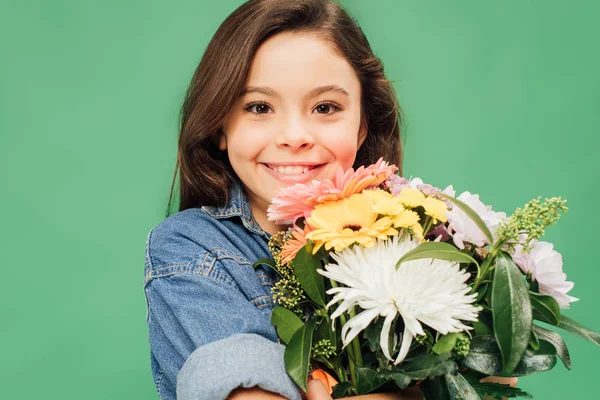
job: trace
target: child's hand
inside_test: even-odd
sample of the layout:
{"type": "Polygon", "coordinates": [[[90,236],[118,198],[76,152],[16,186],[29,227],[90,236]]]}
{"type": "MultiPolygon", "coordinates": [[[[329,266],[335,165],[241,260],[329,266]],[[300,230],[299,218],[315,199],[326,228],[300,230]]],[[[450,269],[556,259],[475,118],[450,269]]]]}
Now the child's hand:
{"type": "MultiPolygon", "coordinates": [[[[488,376],[480,380],[480,382],[484,383],[486,382],[504,384],[508,384],[512,387],[516,387],[518,380],[518,378],[514,377],[504,377],[492,376],[488,376]]],[[[488,400],[492,399],[491,397],[486,395],[485,399],[488,400]]],[[[502,397],[502,400],[507,400],[507,397],[502,397]]]]}
{"type": "MultiPolygon", "coordinates": [[[[412,387],[398,393],[374,394],[370,395],[356,396],[347,398],[347,399],[366,400],[422,400],[421,390],[417,387],[412,387]]],[[[325,387],[319,380],[310,380],[308,383],[308,391],[306,399],[309,400],[332,400],[325,387]]],[[[488,376],[480,380],[480,382],[488,382],[504,384],[508,384],[512,387],[516,386],[518,382],[518,378],[488,376]]]]}
{"type": "Polygon", "coordinates": [[[512,387],[516,386],[518,382],[518,378],[514,377],[504,377],[492,376],[488,376],[480,380],[480,382],[484,383],[486,382],[504,384],[508,384],[512,387]]]}
{"type": "MultiPolygon", "coordinates": [[[[395,393],[386,393],[365,395],[359,396],[347,397],[347,399],[364,400],[421,400],[422,398],[420,389],[416,387],[411,387],[411,388],[395,393]]],[[[328,393],[326,388],[319,380],[313,379],[308,382],[308,387],[307,400],[332,400],[332,397],[328,393]]]]}

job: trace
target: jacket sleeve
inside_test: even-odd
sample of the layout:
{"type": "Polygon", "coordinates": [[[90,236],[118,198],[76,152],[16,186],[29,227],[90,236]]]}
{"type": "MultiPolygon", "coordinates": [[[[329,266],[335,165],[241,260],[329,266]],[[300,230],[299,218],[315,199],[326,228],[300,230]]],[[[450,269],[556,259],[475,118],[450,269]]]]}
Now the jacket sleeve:
{"type": "MultiPolygon", "coordinates": [[[[222,264],[233,260],[212,260],[208,266],[205,261],[194,267],[194,263],[176,263],[154,268],[151,257],[147,257],[147,271],[153,271],[151,280],[147,278],[144,287],[147,304],[147,319],[151,352],[160,370],[160,381],[168,380],[170,387],[176,387],[177,400],[224,399],[236,388],[257,386],[290,399],[301,399],[300,391],[286,373],[283,361],[284,346],[276,342],[277,337],[270,323],[270,310],[256,305],[243,293],[222,264]]],[[[207,260],[209,256],[200,254],[205,250],[198,249],[200,260],[207,260]]]]}

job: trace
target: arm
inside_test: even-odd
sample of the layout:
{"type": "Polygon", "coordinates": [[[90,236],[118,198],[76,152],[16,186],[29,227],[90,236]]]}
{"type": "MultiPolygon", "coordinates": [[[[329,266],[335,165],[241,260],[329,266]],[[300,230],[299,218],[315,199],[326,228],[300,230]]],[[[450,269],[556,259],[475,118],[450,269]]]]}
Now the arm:
{"type": "MultiPolygon", "coordinates": [[[[422,398],[420,389],[414,387],[396,393],[384,394],[377,394],[358,396],[347,397],[347,399],[364,400],[421,400],[422,398]]],[[[271,392],[269,392],[257,387],[248,389],[246,388],[237,388],[228,398],[228,400],[277,400],[285,398],[271,392]]],[[[306,397],[307,400],[332,400],[332,398],[328,393],[323,384],[317,381],[308,383],[308,393],[306,397]]]]}
{"type": "MultiPolygon", "coordinates": [[[[376,400],[422,400],[421,390],[415,386],[399,392],[396,394],[383,394],[358,396],[351,397],[347,399],[376,400]]],[[[267,392],[259,388],[255,387],[250,389],[239,389],[233,392],[228,400],[258,399],[257,400],[283,399],[283,397],[276,395],[271,392],[267,392]]],[[[327,400],[332,399],[323,385],[317,381],[312,381],[308,383],[309,390],[307,396],[307,400],[327,400]]],[[[482,379],[481,382],[493,382],[497,383],[508,384],[515,388],[518,378],[508,378],[489,376],[482,379]]],[[[487,400],[492,398],[486,395],[487,400]]]]}
{"type": "MultiPolygon", "coordinates": [[[[358,396],[347,397],[347,399],[358,400],[421,400],[422,396],[420,388],[415,386],[402,390],[391,393],[387,393],[373,394],[358,396]]],[[[308,387],[307,400],[332,400],[332,397],[328,393],[324,385],[319,380],[312,380],[308,382],[308,387]]]]}
{"type": "Polygon", "coordinates": [[[254,387],[252,388],[238,388],[233,391],[226,400],[284,400],[286,398],[272,392],[267,391],[258,387],[254,387]]]}
{"type": "MultiPolygon", "coordinates": [[[[406,390],[400,390],[396,393],[367,395],[350,397],[347,399],[376,400],[422,400],[422,392],[418,386],[408,387],[406,390]]],[[[311,380],[308,384],[308,400],[328,400],[332,399],[325,387],[322,383],[316,380],[311,380]]],[[[489,376],[481,379],[481,382],[491,382],[504,384],[508,384],[513,387],[517,386],[518,378],[509,378],[503,377],[489,376]]],[[[492,398],[486,395],[486,399],[490,399],[492,398]]]]}
{"type": "MultiPolygon", "coordinates": [[[[162,399],[174,399],[176,390],[178,400],[224,399],[238,387],[250,388],[256,386],[290,399],[300,400],[300,391],[287,375],[283,363],[284,346],[276,342],[277,336],[270,322],[270,311],[259,302],[255,305],[248,292],[243,293],[222,263],[199,247],[193,262],[166,264],[160,260],[162,252],[158,251],[156,256],[147,258],[147,279],[144,287],[148,308],[147,319],[155,382],[162,399]]],[[[249,267],[248,279],[257,279],[253,269],[249,267]]],[[[244,266],[230,264],[227,268],[244,268],[244,266]]],[[[222,261],[236,263],[232,259],[222,261]]]]}

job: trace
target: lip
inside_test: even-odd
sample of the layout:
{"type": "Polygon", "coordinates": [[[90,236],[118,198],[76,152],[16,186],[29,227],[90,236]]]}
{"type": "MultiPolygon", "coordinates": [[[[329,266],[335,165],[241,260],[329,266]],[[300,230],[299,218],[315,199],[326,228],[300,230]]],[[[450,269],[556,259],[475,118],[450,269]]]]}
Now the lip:
{"type": "Polygon", "coordinates": [[[269,165],[282,166],[316,166],[305,173],[297,175],[288,175],[280,173],[268,167],[266,163],[260,163],[259,165],[270,175],[276,179],[283,182],[290,183],[301,183],[313,180],[321,171],[326,164],[320,164],[305,162],[306,163],[298,162],[294,163],[288,162],[283,163],[268,163],[269,165]]]}
{"type": "Polygon", "coordinates": [[[260,164],[275,166],[318,166],[323,164],[325,163],[309,162],[300,162],[302,161],[296,162],[291,162],[287,161],[285,162],[274,162],[262,163],[260,164]]]}

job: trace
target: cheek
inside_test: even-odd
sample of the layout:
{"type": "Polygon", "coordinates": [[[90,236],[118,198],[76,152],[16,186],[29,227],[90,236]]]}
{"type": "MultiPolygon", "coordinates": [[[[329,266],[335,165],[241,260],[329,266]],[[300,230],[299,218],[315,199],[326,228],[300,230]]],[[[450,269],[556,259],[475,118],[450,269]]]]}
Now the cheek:
{"type": "Polygon", "coordinates": [[[339,164],[345,169],[352,167],[354,163],[358,149],[358,126],[353,126],[356,124],[342,124],[327,135],[324,142],[329,152],[333,154],[339,164]]]}
{"type": "Polygon", "coordinates": [[[337,158],[341,166],[346,170],[352,167],[356,158],[356,154],[358,150],[358,147],[355,142],[351,143],[345,144],[339,147],[337,158]]]}
{"type": "Polygon", "coordinates": [[[244,129],[240,129],[232,132],[230,131],[227,137],[227,142],[228,152],[231,162],[239,160],[241,161],[254,159],[264,147],[264,139],[258,131],[246,128],[244,129]]]}

